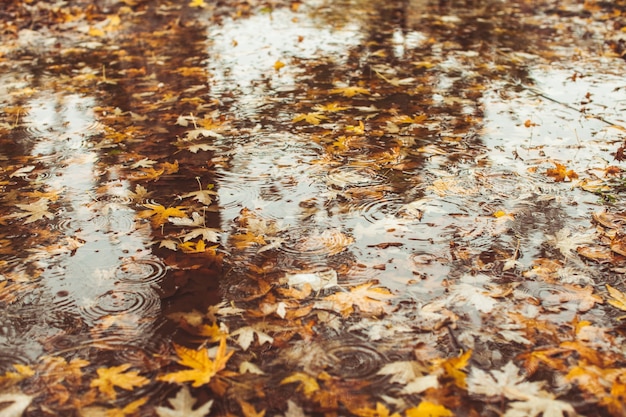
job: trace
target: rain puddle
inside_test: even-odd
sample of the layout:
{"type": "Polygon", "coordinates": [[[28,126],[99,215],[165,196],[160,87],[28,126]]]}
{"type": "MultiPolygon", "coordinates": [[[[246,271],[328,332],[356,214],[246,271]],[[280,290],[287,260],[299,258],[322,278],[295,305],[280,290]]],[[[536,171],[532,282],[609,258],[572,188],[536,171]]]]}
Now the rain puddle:
{"type": "Polygon", "coordinates": [[[99,2],[9,3],[2,15],[0,142],[0,413],[7,416],[228,416],[523,416],[625,415],[626,368],[622,314],[626,310],[623,161],[626,135],[623,31],[626,8],[622,3],[541,2],[328,1],[219,3],[124,0],[99,2]]]}

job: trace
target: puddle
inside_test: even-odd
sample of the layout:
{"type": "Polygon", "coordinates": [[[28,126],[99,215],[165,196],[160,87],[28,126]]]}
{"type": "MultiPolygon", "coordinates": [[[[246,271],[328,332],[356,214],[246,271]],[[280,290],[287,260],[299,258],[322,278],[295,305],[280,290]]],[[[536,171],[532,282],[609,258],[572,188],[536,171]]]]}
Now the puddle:
{"type": "Polygon", "coordinates": [[[416,0],[387,4],[357,1],[262,5],[240,4],[111,2],[81,8],[73,4],[7,6],[0,56],[2,103],[0,125],[0,354],[0,387],[17,411],[13,415],[158,415],[195,401],[212,415],[425,415],[507,415],[534,402],[556,409],[555,415],[623,415],[623,406],[608,400],[621,385],[623,329],[619,321],[624,261],[622,199],[623,173],[615,154],[625,141],[623,62],[606,41],[605,22],[620,14],[603,15],[589,5],[476,2],[459,4],[416,0]],[[527,396],[487,392],[483,381],[507,371],[511,379],[527,385],[527,396]],[[599,388],[592,392],[572,370],[592,364],[599,388]]]}

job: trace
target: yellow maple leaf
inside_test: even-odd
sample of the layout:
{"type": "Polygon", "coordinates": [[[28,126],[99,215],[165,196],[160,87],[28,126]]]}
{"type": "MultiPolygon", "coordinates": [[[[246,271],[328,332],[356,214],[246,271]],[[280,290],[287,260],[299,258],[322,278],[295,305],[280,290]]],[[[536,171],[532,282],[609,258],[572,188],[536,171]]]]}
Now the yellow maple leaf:
{"type": "Polygon", "coordinates": [[[372,94],[366,89],[361,87],[353,86],[346,87],[342,87],[333,89],[328,92],[331,94],[341,94],[346,97],[350,98],[356,95],[362,94],[363,95],[367,95],[372,94]]]}
{"type": "Polygon", "coordinates": [[[139,375],[137,371],[131,371],[123,373],[131,367],[130,363],[108,368],[97,368],[98,378],[92,380],[90,386],[93,387],[97,387],[100,391],[111,399],[115,399],[116,395],[115,386],[130,391],[137,387],[140,387],[148,383],[149,379],[139,375]]]}
{"type": "Polygon", "coordinates": [[[406,410],[406,417],[450,417],[454,416],[453,412],[445,407],[441,405],[435,404],[427,401],[423,401],[416,407],[411,408],[406,410]]]}
{"type": "Polygon", "coordinates": [[[160,381],[181,383],[193,381],[192,387],[199,387],[208,384],[217,373],[224,369],[228,360],[235,351],[226,352],[226,338],[221,338],[214,360],[210,360],[208,348],[197,350],[174,344],[176,352],[180,359],[177,362],[181,365],[191,368],[166,374],[159,377],[160,381]]]}
{"type": "Polygon", "coordinates": [[[342,106],[336,102],[332,102],[325,105],[317,105],[313,107],[313,110],[315,110],[318,112],[331,112],[329,113],[337,112],[345,110],[346,110],[350,107],[342,106]]]}
{"type": "Polygon", "coordinates": [[[354,306],[358,307],[361,313],[367,313],[375,315],[383,313],[387,304],[385,300],[392,298],[393,294],[388,289],[381,287],[371,287],[377,282],[367,282],[351,288],[349,292],[343,291],[332,294],[324,299],[331,302],[331,308],[339,313],[344,317],[348,317],[354,310],[354,306]]]}
{"type": "Polygon", "coordinates": [[[293,123],[298,123],[296,122],[304,121],[308,123],[313,125],[317,125],[323,120],[327,119],[327,117],[322,114],[318,112],[309,112],[311,113],[300,114],[296,115],[292,120],[293,123]]]}
{"type": "Polygon", "coordinates": [[[346,131],[351,132],[358,135],[361,135],[365,133],[364,123],[361,121],[360,120],[358,125],[350,126],[346,126],[346,131]]]}
{"type": "Polygon", "coordinates": [[[178,248],[179,248],[185,253],[203,253],[209,251],[209,255],[217,255],[216,249],[220,246],[216,245],[207,247],[203,239],[199,239],[198,242],[189,241],[178,244],[178,248]]]}
{"type": "Polygon", "coordinates": [[[256,244],[264,245],[267,244],[262,235],[256,235],[250,232],[235,234],[230,236],[230,239],[235,247],[239,249],[243,249],[252,246],[256,244]]]}
{"type": "Polygon", "coordinates": [[[282,385],[296,382],[300,384],[297,389],[297,390],[302,392],[307,398],[310,398],[312,394],[319,390],[320,386],[315,378],[305,373],[301,372],[296,372],[291,375],[283,379],[280,383],[282,385]]]}
{"type": "Polygon", "coordinates": [[[432,368],[434,372],[441,372],[442,369],[445,375],[453,379],[455,385],[461,388],[466,388],[466,373],[462,371],[467,365],[472,354],[472,350],[469,350],[459,356],[445,359],[434,359],[432,368]]]}
{"type": "Polygon", "coordinates": [[[143,205],[149,210],[144,210],[138,213],[138,216],[142,218],[151,218],[151,222],[154,227],[157,227],[167,222],[169,217],[180,217],[178,218],[186,217],[186,214],[182,211],[186,208],[182,206],[170,207],[166,208],[159,204],[152,204],[148,203],[143,205]]]}
{"type": "Polygon", "coordinates": [[[626,295],[615,288],[607,284],[606,287],[611,297],[612,298],[607,300],[609,304],[621,310],[626,311],[626,295]]]}

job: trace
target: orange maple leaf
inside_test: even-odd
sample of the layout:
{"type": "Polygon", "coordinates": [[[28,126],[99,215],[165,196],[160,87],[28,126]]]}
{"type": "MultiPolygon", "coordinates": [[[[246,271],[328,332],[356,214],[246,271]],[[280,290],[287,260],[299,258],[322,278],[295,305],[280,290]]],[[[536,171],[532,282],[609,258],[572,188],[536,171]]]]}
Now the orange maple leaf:
{"type": "Polygon", "coordinates": [[[344,317],[348,317],[354,310],[354,306],[358,307],[361,313],[368,313],[372,315],[377,315],[383,313],[387,304],[385,300],[392,298],[393,294],[388,289],[380,287],[371,288],[377,282],[373,281],[352,287],[349,292],[344,291],[335,293],[323,299],[331,302],[331,308],[339,313],[344,317]]]}
{"type": "Polygon", "coordinates": [[[215,375],[225,368],[226,364],[234,351],[226,352],[226,338],[221,338],[219,346],[213,360],[210,359],[208,349],[206,348],[197,350],[174,344],[176,352],[180,359],[177,362],[182,365],[191,368],[166,374],[157,378],[161,381],[181,383],[193,381],[192,387],[199,387],[208,384],[215,375]]]}
{"type": "Polygon", "coordinates": [[[116,399],[116,393],[115,388],[116,386],[126,390],[130,391],[137,387],[140,387],[149,383],[149,379],[139,375],[137,371],[124,372],[132,366],[129,364],[123,364],[123,365],[107,368],[97,368],[98,378],[92,380],[90,386],[93,387],[97,387],[100,391],[111,399],[116,399]]]}
{"type": "Polygon", "coordinates": [[[578,174],[572,170],[568,170],[565,165],[560,164],[554,161],[555,168],[547,169],[546,174],[549,176],[553,177],[556,182],[561,182],[567,179],[571,180],[578,178],[578,174]]]}

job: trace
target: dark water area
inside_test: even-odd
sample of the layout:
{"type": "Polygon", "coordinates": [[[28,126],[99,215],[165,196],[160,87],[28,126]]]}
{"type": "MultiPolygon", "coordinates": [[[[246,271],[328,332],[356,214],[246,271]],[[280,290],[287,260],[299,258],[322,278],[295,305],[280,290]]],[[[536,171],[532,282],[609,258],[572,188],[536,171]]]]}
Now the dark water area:
{"type": "Polygon", "coordinates": [[[236,2],[110,0],[95,2],[6,2],[0,21],[0,416],[427,416],[625,416],[626,364],[624,329],[626,256],[623,155],[626,139],[624,61],[626,6],[623,2],[369,1],[236,2]]]}

